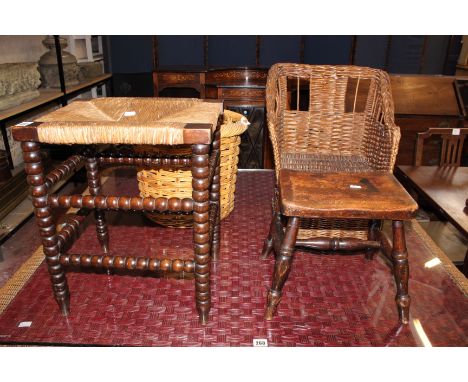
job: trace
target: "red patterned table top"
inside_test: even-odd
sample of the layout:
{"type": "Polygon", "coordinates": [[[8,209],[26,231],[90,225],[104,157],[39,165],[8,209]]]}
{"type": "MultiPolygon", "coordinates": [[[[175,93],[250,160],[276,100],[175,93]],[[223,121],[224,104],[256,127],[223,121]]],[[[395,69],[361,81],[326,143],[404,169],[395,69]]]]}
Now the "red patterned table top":
{"type": "MultiPolygon", "coordinates": [[[[399,327],[395,301],[395,284],[389,267],[380,256],[369,262],[363,256],[319,255],[297,251],[277,317],[268,323],[263,317],[267,289],[271,282],[273,259],[261,260],[259,256],[264,238],[268,231],[274,176],[272,172],[243,172],[238,175],[235,210],[222,223],[220,260],[212,265],[212,284],[213,298],[209,324],[200,327],[195,307],[193,280],[182,280],[83,273],[68,273],[71,296],[71,311],[68,318],[62,317],[53,298],[46,269],[43,263],[0,317],[0,343],[76,344],[146,346],[252,346],[253,339],[267,339],[269,346],[415,346],[421,343],[420,325],[433,346],[466,346],[468,342],[468,300],[442,267],[425,268],[424,264],[435,255],[414,228],[406,230],[410,263],[411,325],[399,327]],[[18,327],[20,322],[31,321],[31,327],[18,327]]],[[[111,253],[133,255],[174,254],[175,250],[190,252],[191,230],[159,228],[135,214],[109,213],[111,253]]],[[[93,223],[91,222],[72,250],[81,253],[100,253],[93,223]]],[[[105,183],[105,193],[116,189],[128,194],[136,193],[136,180],[123,173],[105,183]]]]}

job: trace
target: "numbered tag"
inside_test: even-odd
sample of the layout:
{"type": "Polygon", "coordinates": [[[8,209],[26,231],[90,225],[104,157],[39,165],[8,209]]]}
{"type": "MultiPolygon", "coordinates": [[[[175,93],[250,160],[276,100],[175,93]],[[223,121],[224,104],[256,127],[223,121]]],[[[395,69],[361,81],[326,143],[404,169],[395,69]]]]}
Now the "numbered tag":
{"type": "Polygon", "coordinates": [[[124,116],[127,117],[135,116],[136,114],[136,112],[134,111],[126,111],[128,112],[124,112],[124,116]]]}
{"type": "Polygon", "coordinates": [[[268,347],[268,343],[267,339],[254,339],[253,342],[253,347],[268,347]]]}
{"type": "Polygon", "coordinates": [[[460,128],[455,128],[453,129],[452,130],[452,135],[460,135],[460,128]]]}
{"type": "Polygon", "coordinates": [[[18,123],[16,126],[23,126],[21,127],[27,126],[34,123],[34,122],[25,121],[25,122],[18,123]]]}
{"type": "Polygon", "coordinates": [[[33,324],[32,323],[31,321],[23,321],[25,322],[20,322],[18,325],[19,328],[25,327],[29,327],[33,324]]]}
{"type": "Polygon", "coordinates": [[[362,186],[360,185],[351,184],[349,187],[351,189],[362,189],[362,186]]]}

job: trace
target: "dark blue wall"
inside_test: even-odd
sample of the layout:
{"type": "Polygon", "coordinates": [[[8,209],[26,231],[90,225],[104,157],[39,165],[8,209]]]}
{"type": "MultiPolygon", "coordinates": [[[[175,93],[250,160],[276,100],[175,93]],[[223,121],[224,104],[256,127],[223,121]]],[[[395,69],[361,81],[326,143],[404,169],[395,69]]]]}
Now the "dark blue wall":
{"type": "MultiPolygon", "coordinates": [[[[208,55],[205,59],[205,36],[157,36],[157,43],[159,54],[158,60],[159,66],[203,66],[206,60],[208,67],[218,67],[255,66],[268,67],[277,62],[301,62],[312,64],[350,64],[353,57],[352,48],[354,42],[354,64],[379,68],[383,68],[392,73],[453,74],[460,47],[460,36],[454,36],[450,45],[451,36],[358,36],[353,40],[353,36],[258,36],[219,36],[207,36],[207,49],[208,55]],[[257,40],[259,42],[257,59],[257,40]]],[[[110,66],[112,73],[147,73],[153,71],[153,36],[110,36],[108,40],[109,48],[110,66]]]]}
{"type": "Polygon", "coordinates": [[[421,73],[428,74],[438,74],[443,73],[446,55],[440,53],[443,52],[447,52],[450,40],[449,36],[428,36],[424,55],[421,69],[421,73]]]}
{"type": "Polygon", "coordinates": [[[159,64],[161,66],[172,66],[170,65],[178,66],[189,65],[200,66],[204,65],[204,36],[158,36],[159,64]]]}
{"type": "Polygon", "coordinates": [[[388,71],[392,73],[418,73],[419,71],[421,59],[421,55],[423,51],[424,36],[392,36],[390,44],[390,47],[388,63],[388,71]]]}
{"type": "Polygon", "coordinates": [[[385,68],[387,47],[389,42],[388,36],[356,36],[356,44],[354,62],[356,65],[373,67],[381,69],[385,68]]]}
{"type": "Polygon", "coordinates": [[[152,36],[110,36],[108,49],[110,57],[110,70],[114,73],[136,73],[151,72],[153,68],[153,51],[152,36]]]}
{"type": "Polygon", "coordinates": [[[268,67],[277,62],[300,62],[300,56],[301,36],[261,36],[260,41],[259,64],[263,67],[268,67]]]}
{"type": "Polygon", "coordinates": [[[352,36],[305,36],[304,57],[304,63],[321,65],[325,64],[338,65],[350,64],[350,59],[352,43],[352,36]]]}
{"type": "Polygon", "coordinates": [[[208,36],[208,65],[212,67],[225,67],[248,66],[256,66],[256,36],[208,36]]]}

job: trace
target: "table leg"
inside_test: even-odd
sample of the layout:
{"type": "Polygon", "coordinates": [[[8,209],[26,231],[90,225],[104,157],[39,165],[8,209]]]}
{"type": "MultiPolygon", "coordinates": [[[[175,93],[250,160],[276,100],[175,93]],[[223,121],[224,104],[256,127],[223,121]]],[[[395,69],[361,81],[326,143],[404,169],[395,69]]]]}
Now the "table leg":
{"type": "Polygon", "coordinates": [[[218,128],[214,134],[213,149],[217,151],[216,169],[215,170],[211,186],[210,187],[210,202],[217,205],[217,212],[213,222],[214,225],[213,230],[213,237],[211,246],[212,260],[218,260],[219,256],[220,248],[220,217],[221,213],[220,196],[220,128],[218,128]]]}
{"type": "Polygon", "coordinates": [[[292,261],[292,257],[295,247],[299,226],[300,219],[297,217],[289,217],[284,237],[281,246],[281,250],[276,256],[272,285],[267,297],[267,305],[265,315],[265,320],[271,320],[281,299],[283,287],[286,281],[290,271],[292,261]]]}
{"type": "Polygon", "coordinates": [[[69,309],[69,292],[65,272],[63,267],[59,261],[61,251],[52,214],[52,209],[48,203],[48,191],[45,182],[40,146],[38,142],[22,142],[21,145],[25,167],[24,167],[30,189],[36,220],[42,240],[43,248],[55,298],[64,316],[68,315],[69,309]]]}
{"type": "Polygon", "coordinates": [[[211,258],[210,237],[209,212],[210,201],[209,200],[209,156],[210,146],[201,144],[192,145],[192,179],[193,217],[194,221],[193,228],[194,252],[195,262],[195,283],[196,305],[199,316],[200,324],[206,324],[208,320],[208,316],[211,306],[210,279],[210,262],[211,258]]]}
{"type": "Polygon", "coordinates": [[[394,275],[396,283],[397,291],[396,299],[400,320],[403,324],[407,324],[409,321],[409,317],[410,297],[408,293],[409,266],[408,261],[408,255],[406,245],[404,227],[403,221],[396,220],[392,222],[393,234],[393,245],[392,256],[394,267],[394,275]]]}
{"type": "MultiPolygon", "coordinates": [[[[91,196],[97,196],[101,194],[101,184],[99,170],[97,160],[94,156],[89,156],[86,161],[86,166],[88,185],[91,196]]],[[[105,215],[105,211],[96,209],[94,212],[95,216],[97,237],[104,253],[108,253],[109,245],[109,238],[105,215]]]]}

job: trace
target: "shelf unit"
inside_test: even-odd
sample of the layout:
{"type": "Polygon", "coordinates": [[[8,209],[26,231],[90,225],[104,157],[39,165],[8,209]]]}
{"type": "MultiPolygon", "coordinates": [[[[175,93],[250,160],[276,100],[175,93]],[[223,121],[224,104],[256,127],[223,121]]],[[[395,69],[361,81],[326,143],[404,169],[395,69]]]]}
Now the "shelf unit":
{"type": "Polygon", "coordinates": [[[10,169],[14,168],[9,144],[7,134],[7,122],[11,120],[16,119],[27,113],[29,113],[42,107],[52,104],[60,104],[63,106],[67,105],[70,98],[75,97],[77,93],[86,91],[93,87],[104,84],[112,78],[112,74],[105,74],[83,82],[77,85],[65,87],[65,92],[55,89],[39,89],[40,96],[30,101],[2,111],[0,113],[0,127],[4,144],[7,157],[10,165],[10,169]]]}
{"type": "Polygon", "coordinates": [[[103,51],[102,36],[94,35],[70,35],[67,36],[69,51],[72,54],[76,57],[78,62],[85,62],[98,61],[103,60],[103,51]]]}
{"type": "MultiPolygon", "coordinates": [[[[25,198],[18,197],[27,190],[26,177],[21,166],[14,167],[7,133],[7,122],[18,119],[25,115],[45,107],[54,105],[63,106],[67,105],[70,99],[75,97],[81,93],[87,91],[96,86],[109,84],[109,95],[112,95],[112,74],[104,74],[73,86],[66,86],[65,82],[61,56],[62,52],[59,42],[59,36],[54,36],[57,55],[58,67],[61,89],[38,89],[40,95],[31,101],[0,111],[0,128],[9,165],[13,175],[11,179],[0,184],[0,188],[7,188],[16,187],[15,191],[18,196],[13,203],[9,203],[0,207],[0,214],[6,218],[0,220],[0,245],[31,215],[32,210],[25,210],[22,206],[25,198]],[[5,216],[8,212],[9,216],[5,216]]],[[[64,180],[65,183],[69,178],[64,180]]]]}
{"type": "MultiPolygon", "coordinates": [[[[104,61],[102,37],[97,35],[67,35],[68,47],[68,51],[76,57],[78,63],[93,62],[99,62],[102,67],[104,66],[104,61]]],[[[99,95],[98,90],[100,90],[101,96],[106,96],[106,89],[102,86],[95,86],[90,89],[92,98],[97,98],[99,95]]]]}
{"type": "MultiPolygon", "coordinates": [[[[60,89],[39,89],[40,95],[36,98],[23,104],[4,110],[0,112],[0,127],[7,157],[10,165],[10,169],[13,169],[13,163],[9,144],[7,136],[7,122],[20,117],[25,114],[45,106],[56,103],[63,106],[67,105],[68,101],[81,92],[87,91],[94,87],[102,85],[107,83],[111,84],[112,74],[105,74],[85,81],[77,85],[71,86],[66,86],[64,76],[61,55],[62,54],[58,36],[54,36],[57,55],[59,77],[61,86],[60,89]]],[[[111,88],[109,93],[113,93],[111,88]]]]}

